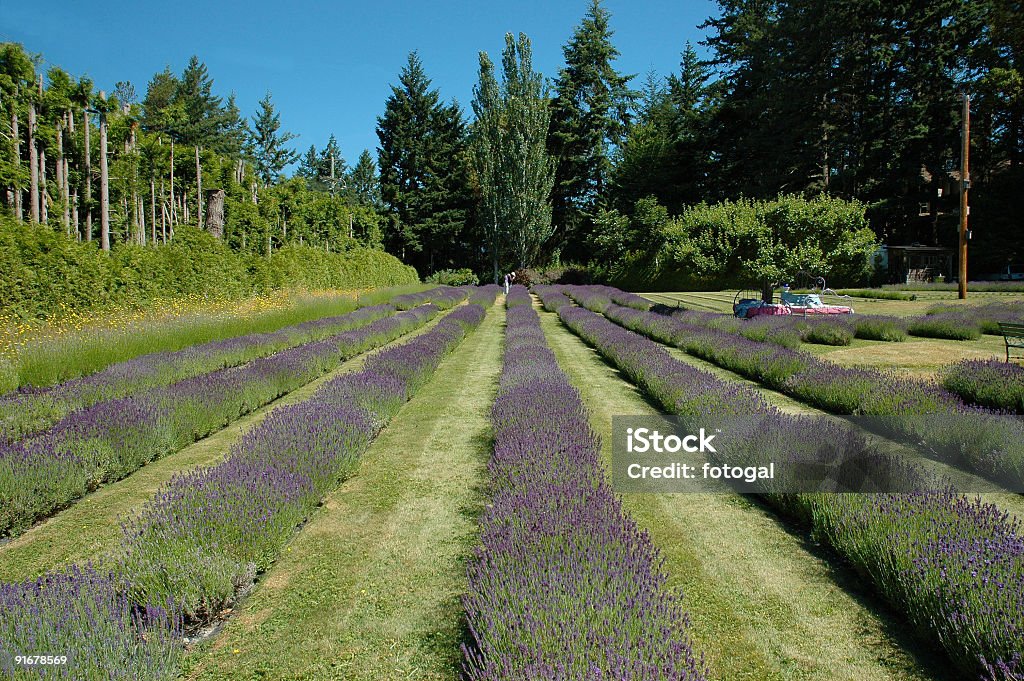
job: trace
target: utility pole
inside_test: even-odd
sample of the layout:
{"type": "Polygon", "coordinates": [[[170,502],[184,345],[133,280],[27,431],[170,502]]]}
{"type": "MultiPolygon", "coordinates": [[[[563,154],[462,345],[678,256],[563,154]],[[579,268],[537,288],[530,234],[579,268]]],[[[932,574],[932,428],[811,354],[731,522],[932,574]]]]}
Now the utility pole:
{"type": "Polygon", "coordinates": [[[967,251],[969,206],[968,201],[968,192],[970,184],[969,173],[970,116],[970,98],[966,91],[963,95],[962,142],[960,179],[961,183],[960,202],[959,257],[958,287],[959,299],[967,299],[967,251]]]}

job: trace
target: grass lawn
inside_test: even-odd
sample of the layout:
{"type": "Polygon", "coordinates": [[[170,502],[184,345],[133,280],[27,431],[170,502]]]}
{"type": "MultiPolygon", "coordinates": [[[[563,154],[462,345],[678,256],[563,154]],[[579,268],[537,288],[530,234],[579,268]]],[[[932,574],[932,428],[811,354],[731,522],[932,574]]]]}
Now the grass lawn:
{"type": "MultiPolygon", "coordinates": [[[[955,291],[947,292],[942,291],[930,292],[913,292],[919,299],[912,301],[873,299],[856,297],[842,298],[826,297],[826,301],[852,306],[858,314],[873,314],[899,316],[914,316],[924,314],[927,310],[938,302],[969,305],[979,305],[997,301],[1024,301],[1024,293],[1003,293],[969,292],[966,300],[960,302],[955,291]]],[[[678,303],[688,309],[727,313],[731,314],[737,290],[728,290],[713,292],[684,292],[640,293],[653,302],[672,306],[678,303]]]]}
{"type": "Polygon", "coordinates": [[[982,335],[978,340],[968,341],[907,337],[906,341],[898,343],[854,339],[850,346],[829,346],[806,343],[801,344],[801,349],[825,357],[829,360],[841,365],[893,370],[923,378],[934,378],[943,366],[965,359],[1004,359],[1004,342],[1001,336],[982,335]]]}
{"type": "Polygon", "coordinates": [[[122,480],[103,486],[63,511],[38,524],[13,540],[0,544],[0,580],[7,582],[34,578],[48,571],[67,564],[94,561],[116,548],[122,535],[120,521],[124,516],[140,508],[158,489],[175,475],[198,467],[214,465],[228,453],[232,444],[246,431],[255,426],[274,408],[307,400],[320,385],[341,374],[358,370],[367,356],[397,344],[401,344],[434,327],[444,315],[440,315],[422,327],[382,347],[352,358],[333,371],[234,422],[218,432],[168,456],[147,464],[122,480]]]}
{"type": "MultiPolygon", "coordinates": [[[[855,339],[847,346],[832,346],[802,342],[800,349],[819,355],[844,366],[859,366],[877,369],[889,369],[923,378],[934,378],[942,367],[963,359],[1004,359],[1004,343],[1001,336],[983,335],[978,340],[968,341],[923,338],[908,336],[904,342],[896,343],[855,339]]],[[[847,302],[860,314],[877,314],[897,316],[912,316],[922,314],[937,301],[956,301],[955,292],[924,292],[930,299],[915,301],[871,300],[855,298],[847,302]]],[[[643,295],[654,302],[669,305],[679,304],[688,309],[731,314],[734,291],[714,292],[648,293],[643,295]]],[[[996,300],[1024,300],[1024,294],[978,293],[973,295],[963,304],[982,304],[996,300]]]]}
{"type": "Polygon", "coordinates": [[[486,466],[492,443],[489,417],[501,367],[504,310],[500,301],[481,326],[440,365],[431,382],[403,407],[362,458],[359,473],[331,494],[217,636],[191,653],[183,676],[189,679],[457,679],[461,663],[460,644],[466,635],[460,597],[466,588],[465,562],[477,540],[477,518],[485,500],[486,466]]]}
{"type": "MultiPolygon", "coordinates": [[[[840,565],[834,556],[779,521],[766,509],[738,495],[680,494],[624,495],[625,507],[648,532],[665,557],[671,585],[684,593],[684,607],[690,612],[697,649],[705,651],[716,679],[777,679],[954,679],[938,661],[942,656],[910,639],[905,627],[889,613],[885,605],[871,595],[870,587],[840,565]]],[[[561,365],[583,396],[596,431],[603,437],[605,458],[610,456],[611,415],[661,413],[613,368],[560,324],[556,314],[541,312],[542,326],[561,365]]]]}

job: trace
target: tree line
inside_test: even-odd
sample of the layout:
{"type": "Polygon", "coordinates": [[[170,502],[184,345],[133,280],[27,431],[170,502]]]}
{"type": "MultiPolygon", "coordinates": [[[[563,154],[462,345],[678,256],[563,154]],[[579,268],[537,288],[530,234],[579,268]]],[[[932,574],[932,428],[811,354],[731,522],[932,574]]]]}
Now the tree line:
{"type": "Polygon", "coordinates": [[[284,130],[269,91],[249,120],[243,117],[233,94],[225,100],[214,92],[214,83],[205,64],[194,55],[179,76],[168,68],[152,76],[141,99],[130,81],[118,82],[110,93],[99,89],[86,77],[76,79],[58,66],[41,73],[41,57],[27,53],[20,44],[0,44],[0,105],[6,134],[0,136],[0,184],[4,185],[4,205],[17,219],[48,224],[81,241],[95,241],[104,252],[119,243],[154,245],[173,241],[176,227],[189,226],[209,231],[240,251],[267,254],[291,241],[338,252],[354,245],[380,246],[382,221],[373,159],[365,151],[354,168],[348,169],[332,137],[326,149],[338,174],[332,177],[324,154],[313,152],[321,162],[288,179],[281,172],[300,157],[289,145],[294,136],[284,130]]]}
{"type": "Polygon", "coordinates": [[[7,188],[6,205],[19,216],[60,225],[70,234],[103,241],[105,214],[113,240],[164,241],[181,222],[203,226],[219,198],[211,190],[224,191],[224,237],[234,248],[261,252],[292,239],[338,250],[352,241],[383,246],[422,273],[467,266],[488,278],[501,270],[562,262],[597,263],[599,271],[679,242],[681,220],[666,234],[651,215],[681,215],[703,203],[822,196],[862,204],[878,241],[951,245],[955,241],[961,92],[972,95],[972,259],[978,272],[1022,256],[1015,200],[1024,157],[1024,14],[1017,0],[945,0],[880,4],[871,0],[719,0],[717,12],[704,23],[703,57],[692,44],[682,45],[678,72],[639,77],[619,71],[611,13],[597,0],[592,1],[563,50],[564,64],[549,80],[534,70],[528,37],[508,35],[498,68],[483,52],[470,114],[434,87],[417,52],[410,53],[377,121],[377,155],[364,151],[350,168],[332,136],[323,148],[294,153],[268,94],[250,122],[242,118],[233,97],[216,98],[207,69],[195,57],[179,76],[167,70],[153,77],[140,103],[126,82],[104,98],[88,83],[51,68],[44,89],[29,57],[10,44],[0,54],[0,106],[13,134],[2,137],[0,180],[7,188]],[[95,166],[109,157],[109,198],[103,199],[104,170],[95,166]],[[298,172],[286,179],[281,171],[298,159],[298,172]]]}
{"type": "MultiPolygon", "coordinates": [[[[717,14],[704,22],[706,57],[690,44],[682,46],[679,71],[665,75],[650,72],[644,79],[618,71],[610,12],[594,0],[563,51],[565,63],[553,79],[531,88],[528,101],[547,103],[544,156],[530,155],[534,138],[521,131],[526,115],[498,109],[526,99],[494,85],[485,63],[475,93],[472,122],[464,124],[455,104],[443,104],[413,53],[379,120],[381,183],[386,206],[398,210],[400,228],[387,232],[388,245],[419,267],[471,262],[481,273],[499,261],[505,268],[556,261],[596,264],[598,272],[634,261],[636,251],[654,252],[679,235],[662,235],[650,225],[651,203],[679,216],[690,207],[742,199],[771,201],[781,196],[826,197],[862,204],[878,241],[896,244],[954,245],[957,240],[961,93],[972,96],[972,271],[987,271],[1024,257],[1015,191],[1024,179],[1024,10],[1013,0],[876,3],[870,0],[719,0],[717,14]],[[512,208],[527,205],[553,165],[553,179],[544,204],[517,218],[512,208]],[[495,191],[512,191],[501,216],[495,191]],[[515,245],[525,230],[533,236],[530,248],[515,245]]],[[[521,44],[509,36],[503,61],[506,82],[522,77],[509,58],[521,44]]]]}

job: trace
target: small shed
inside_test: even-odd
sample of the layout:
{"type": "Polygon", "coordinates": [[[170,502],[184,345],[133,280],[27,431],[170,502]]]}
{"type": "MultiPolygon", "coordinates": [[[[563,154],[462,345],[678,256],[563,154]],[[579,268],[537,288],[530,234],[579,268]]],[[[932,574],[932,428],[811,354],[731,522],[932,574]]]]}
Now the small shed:
{"type": "Polygon", "coordinates": [[[902,246],[882,246],[883,252],[881,261],[886,264],[888,283],[901,284],[935,281],[940,276],[947,281],[952,278],[955,251],[951,248],[913,244],[902,246]]]}

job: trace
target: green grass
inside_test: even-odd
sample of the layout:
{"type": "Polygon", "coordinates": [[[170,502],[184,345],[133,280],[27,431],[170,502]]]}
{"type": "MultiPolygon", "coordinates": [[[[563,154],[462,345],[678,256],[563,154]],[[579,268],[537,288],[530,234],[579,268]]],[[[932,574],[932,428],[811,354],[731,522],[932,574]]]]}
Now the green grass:
{"type": "MultiPolygon", "coordinates": [[[[154,352],[176,351],[189,346],[254,333],[268,332],[314,319],[343,314],[356,309],[356,296],[350,292],[326,295],[291,295],[284,305],[243,315],[224,313],[224,308],[212,313],[200,307],[190,306],[180,314],[163,314],[159,317],[131,314],[132,320],[122,324],[115,315],[107,315],[92,323],[87,319],[79,327],[72,325],[58,329],[29,331],[25,339],[12,338],[16,344],[6,374],[0,378],[0,385],[9,389],[19,386],[46,386],[95,372],[111,364],[154,352]]],[[[241,307],[244,301],[234,304],[241,307]]]]}
{"type": "Polygon", "coordinates": [[[892,343],[854,339],[849,346],[842,347],[804,344],[801,349],[823,356],[837,364],[895,371],[924,379],[933,379],[943,366],[965,359],[999,359],[1003,357],[1004,347],[1002,337],[983,335],[979,339],[971,341],[909,337],[902,343],[892,343]]]}
{"type": "Polygon", "coordinates": [[[491,441],[489,415],[501,366],[503,309],[495,307],[478,330],[468,338],[441,364],[431,382],[407,403],[362,458],[358,474],[329,496],[322,510],[310,520],[217,637],[195,650],[186,662],[185,679],[456,679],[462,662],[459,646],[465,636],[460,596],[466,588],[465,561],[477,540],[477,517],[483,505],[491,441]]]}
{"type": "MultiPolygon", "coordinates": [[[[864,588],[862,582],[802,534],[790,530],[765,509],[737,495],[624,495],[625,505],[663,553],[672,586],[681,590],[693,621],[690,629],[700,650],[706,652],[715,678],[732,680],[805,679],[898,679],[952,679],[952,675],[930,660],[936,657],[910,639],[908,634],[864,588]]],[[[542,312],[542,325],[559,362],[583,396],[609,458],[611,415],[654,414],[659,412],[596,353],[560,325],[556,315],[542,312]]]]}
{"type": "Polygon", "coordinates": [[[279,407],[300,402],[312,396],[320,385],[344,373],[359,370],[367,357],[395,345],[402,344],[434,327],[443,316],[439,316],[420,328],[385,345],[346,361],[335,370],[243,417],[222,430],[179,451],[147,464],[126,478],[104,486],[57,514],[40,523],[13,540],[0,544],[0,581],[10,582],[36,577],[48,571],[65,565],[100,560],[118,545],[121,537],[120,520],[127,514],[139,509],[158,489],[175,475],[198,467],[214,465],[227,454],[231,446],[241,435],[264,419],[268,413],[279,407]]]}
{"type": "MultiPolygon", "coordinates": [[[[967,301],[959,301],[956,292],[930,291],[915,293],[917,301],[871,299],[858,297],[854,299],[827,296],[823,299],[827,302],[852,306],[857,314],[870,314],[889,315],[905,317],[922,315],[937,302],[948,302],[958,305],[970,305],[990,303],[996,300],[1001,301],[1024,300],[1024,293],[969,293],[967,301]]],[[[718,312],[731,314],[733,302],[737,291],[733,290],[712,292],[684,292],[644,293],[640,294],[656,303],[673,306],[678,303],[687,309],[718,312]]]]}

